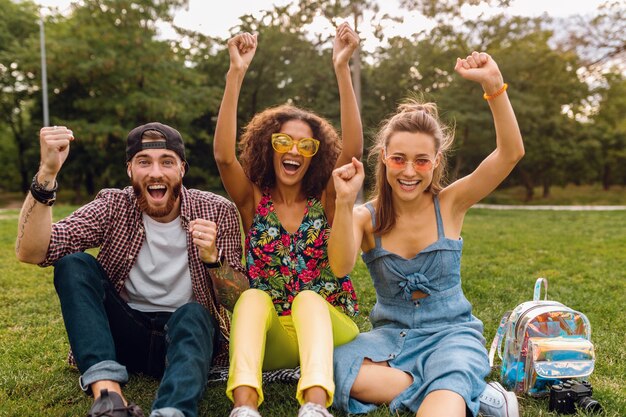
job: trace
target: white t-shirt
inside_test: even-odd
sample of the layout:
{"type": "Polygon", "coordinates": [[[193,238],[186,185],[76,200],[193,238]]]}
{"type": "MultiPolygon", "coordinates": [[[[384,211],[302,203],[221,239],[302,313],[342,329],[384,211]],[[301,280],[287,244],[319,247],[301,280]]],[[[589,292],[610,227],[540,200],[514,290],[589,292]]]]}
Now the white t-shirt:
{"type": "Polygon", "coordinates": [[[143,212],[143,220],[145,231],[145,239],[135,263],[130,272],[128,278],[125,282],[125,287],[128,304],[131,308],[144,312],[165,311],[173,312],[179,307],[193,299],[192,283],[188,260],[186,231],[182,228],[180,216],[168,223],[159,223],[143,212]]]}

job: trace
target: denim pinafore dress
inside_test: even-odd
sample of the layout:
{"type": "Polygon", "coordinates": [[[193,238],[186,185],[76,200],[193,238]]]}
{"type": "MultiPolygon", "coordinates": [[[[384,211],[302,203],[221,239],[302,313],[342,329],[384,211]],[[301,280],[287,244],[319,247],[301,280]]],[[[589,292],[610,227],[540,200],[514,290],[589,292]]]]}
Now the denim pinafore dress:
{"type": "MultiPolygon", "coordinates": [[[[391,412],[409,410],[415,413],[428,393],[437,390],[450,390],[462,396],[470,413],[476,416],[479,406],[478,398],[486,386],[484,379],[490,371],[483,333],[483,323],[472,315],[470,302],[465,298],[461,288],[460,263],[463,243],[462,239],[454,240],[445,237],[437,195],[434,199],[439,239],[408,260],[381,247],[381,236],[375,236],[375,248],[361,255],[371,275],[378,299],[369,317],[374,329],[359,335],[350,343],[337,347],[334,352],[334,373],[336,386],[334,405],[349,413],[368,413],[378,406],[350,398],[350,391],[364,358],[377,362],[387,361],[391,367],[403,370],[413,377],[414,382],[390,403],[391,412]],[[429,296],[412,301],[412,293],[417,289],[429,296]]],[[[369,202],[366,206],[370,211],[374,225],[375,219],[373,206],[369,202]]]]}

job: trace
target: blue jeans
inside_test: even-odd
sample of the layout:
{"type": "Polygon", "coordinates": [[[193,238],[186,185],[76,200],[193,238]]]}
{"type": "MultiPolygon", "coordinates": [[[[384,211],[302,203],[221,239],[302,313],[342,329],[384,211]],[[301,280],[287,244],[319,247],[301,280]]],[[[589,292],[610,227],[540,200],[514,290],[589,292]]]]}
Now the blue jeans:
{"type": "Polygon", "coordinates": [[[101,380],[112,380],[124,384],[128,379],[127,371],[147,374],[156,378],[162,378],[153,406],[153,415],[175,415],[196,416],[199,402],[204,392],[217,340],[216,322],[201,304],[191,302],[180,307],[172,313],[168,312],[146,313],[131,309],[114,289],[102,267],[93,256],[81,252],[65,256],[55,264],[54,283],[59,299],[69,342],[81,375],[80,382],[83,389],[87,392],[91,383],[101,380]]]}

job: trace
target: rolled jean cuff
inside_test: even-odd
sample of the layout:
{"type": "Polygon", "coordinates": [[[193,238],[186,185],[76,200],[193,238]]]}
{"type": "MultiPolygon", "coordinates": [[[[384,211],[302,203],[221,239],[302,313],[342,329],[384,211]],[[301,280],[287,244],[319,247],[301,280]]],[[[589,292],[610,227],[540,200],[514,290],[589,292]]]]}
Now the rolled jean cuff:
{"type": "Polygon", "coordinates": [[[156,409],[152,411],[149,417],[185,417],[184,413],[181,411],[175,408],[171,407],[166,407],[164,408],[156,409]]]}
{"type": "Polygon", "coordinates": [[[124,385],[128,380],[128,374],[125,367],[115,361],[109,360],[105,360],[94,365],[87,369],[79,379],[80,388],[85,392],[90,392],[90,385],[95,382],[105,380],[114,381],[124,385]]]}

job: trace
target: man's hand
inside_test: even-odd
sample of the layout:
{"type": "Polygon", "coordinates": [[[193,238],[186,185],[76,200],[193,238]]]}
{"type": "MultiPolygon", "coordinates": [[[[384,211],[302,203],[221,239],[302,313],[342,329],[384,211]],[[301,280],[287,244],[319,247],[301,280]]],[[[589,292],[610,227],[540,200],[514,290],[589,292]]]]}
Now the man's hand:
{"type": "Polygon", "coordinates": [[[189,223],[189,230],[193,239],[193,242],[198,249],[201,260],[206,263],[213,263],[218,261],[218,251],[216,246],[217,226],[215,222],[203,219],[195,219],[189,223]]]}
{"type": "Polygon", "coordinates": [[[51,127],[45,127],[40,130],[40,152],[41,162],[39,172],[44,178],[40,178],[41,184],[45,180],[54,179],[60,170],[66,159],[69,153],[70,142],[74,140],[73,132],[64,126],[55,126],[51,127]]]}
{"type": "MultiPolygon", "coordinates": [[[[211,278],[214,293],[218,302],[232,312],[236,302],[242,292],[249,288],[248,280],[246,275],[233,269],[227,261],[221,267],[209,269],[209,274],[211,278]]],[[[194,243],[198,249],[201,260],[206,263],[214,263],[218,261],[219,254],[216,246],[217,226],[215,222],[203,219],[196,219],[190,222],[189,229],[192,235],[194,243]]]]}

